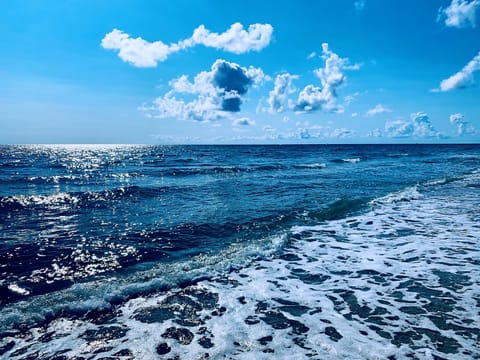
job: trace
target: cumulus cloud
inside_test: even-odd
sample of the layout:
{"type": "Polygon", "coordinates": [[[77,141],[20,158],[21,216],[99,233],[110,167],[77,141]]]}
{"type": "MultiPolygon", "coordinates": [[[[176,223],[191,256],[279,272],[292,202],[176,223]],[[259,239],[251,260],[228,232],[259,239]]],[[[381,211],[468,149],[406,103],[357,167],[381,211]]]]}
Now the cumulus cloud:
{"type": "Polygon", "coordinates": [[[266,47],[270,42],[273,31],[273,27],[269,24],[251,24],[246,31],[241,23],[233,23],[228,30],[220,34],[212,32],[201,25],[195,29],[191,37],[169,45],[166,44],[161,41],[150,42],[139,37],[133,38],[122,30],[114,29],[109,33],[105,35],[101,42],[101,46],[106,49],[118,51],[118,55],[122,60],[131,64],[136,67],[156,67],[158,63],[166,60],[170,54],[193,47],[197,45],[202,45],[238,54],[245,53],[251,51],[259,51],[266,47]]]}
{"type": "Polygon", "coordinates": [[[219,58],[213,64],[210,71],[204,71],[196,75],[192,83],[185,74],[170,82],[171,90],[164,95],[154,100],[153,106],[141,108],[152,116],[163,118],[171,117],[183,120],[191,120],[202,121],[217,120],[239,111],[245,95],[250,87],[260,84],[267,78],[261,69],[252,67],[246,68],[219,58]],[[193,100],[185,100],[194,96],[193,100]]]}
{"type": "Polygon", "coordinates": [[[475,133],[475,129],[471,126],[469,124],[464,118],[464,115],[460,113],[455,113],[457,114],[451,114],[449,118],[451,123],[457,126],[457,135],[462,136],[475,133]]]}
{"type": "Polygon", "coordinates": [[[241,117],[243,118],[238,118],[233,120],[232,124],[236,127],[248,126],[252,126],[255,125],[255,121],[247,117],[241,117]]]}
{"type": "Polygon", "coordinates": [[[476,12],[479,7],[480,9],[480,0],[474,0],[470,1],[464,0],[452,0],[451,4],[445,9],[441,8],[439,10],[439,14],[436,21],[440,21],[444,20],[446,26],[451,27],[463,28],[476,26],[476,12]]]}
{"type": "Polygon", "coordinates": [[[325,62],[325,67],[314,71],[315,75],[319,78],[322,87],[316,86],[311,84],[306,86],[299,94],[294,108],[299,112],[310,112],[322,109],[334,112],[340,112],[344,109],[336,104],[337,90],[345,83],[346,77],[344,73],[345,70],[358,70],[361,66],[357,64],[351,65],[348,58],[340,58],[337,54],[330,50],[328,43],[322,43],[322,58],[325,62]]]}
{"type": "Polygon", "coordinates": [[[434,137],[438,135],[437,131],[433,127],[428,116],[425,112],[411,113],[411,120],[413,124],[415,130],[414,135],[420,137],[434,137]]]}
{"type": "Polygon", "coordinates": [[[391,109],[388,108],[381,104],[377,104],[375,107],[367,111],[365,115],[369,117],[377,115],[391,112],[391,109]]]}
{"type": "Polygon", "coordinates": [[[451,123],[456,124],[462,122],[464,122],[464,115],[460,113],[455,113],[457,114],[451,114],[449,118],[451,123]]]}
{"type": "Polygon", "coordinates": [[[427,114],[423,112],[417,112],[410,115],[411,121],[398,120],[392,121],[388,121],[385,125],[385,129],[384,134],[388,137],[398,138],[409,137],[417,137],[421,138],[430,137],[436,137],[440,136],[431,123],[429,118],[427,114]]]}
{"type": "Polygon", "coordinates": [[[388,137],[392,137],[396,138],[401,137],[409,137],[413,135],[414,131],[414,127],[412,123],[410,122],[405,121],[401,120],[396,120],[392,121],[389,121],[385,123],[385,135],[388,137]]]}
{"type": "Polygon", "coordinates": [[[105,49],[114,50],[118,50],[118,55],[122,60],[131,64],[137,67],[155,67],[157,63],[166,60],[171,53],[179,51],[180,47],[177,45],[167,45],[160,41],[149,42],[139,37],[137,38],[131,38],[129,34],[115,28],[113,31],[105,35],[101,42],[101,46],[105,49]]]}
{"type": "Polygon", "coordinates": [[[211,32],[202,25],[201,25],[195,29],[191,38],[184,41],[191,45],[201,44],[205,46],[223,50],[237,54],[245,53],[253,50],[255,51],[259,51],[266,47],[270,42],[273,31],[273,27],[269,24],[251,24],[246,31],[241,23],[234,23],[228,30],[220,34],[211,32]]]}
{"type": "Polygon", "coordinates": [[[298,75],[292,75],[288,73],[278,75],[275,79],[274,86],[273,90],[269,92],[268,105],[269,103],[269,111],[272,113],[276,113],[284,111],[288,96],[292,94],[296,91],[295,87],[293,85],[293,80],[298,79],[298,75]]]}
{"type": "Polygon", "coordinates": [[[458,89],[462,89],[470,87],[475,84],[473,73],[480,70],[480,51],[473,59],[458,72],[454,74],[445,80],[441,81],[439,89],[434,89],[434,91],[440,91],[444,92],[453,90],[458,89]]]}

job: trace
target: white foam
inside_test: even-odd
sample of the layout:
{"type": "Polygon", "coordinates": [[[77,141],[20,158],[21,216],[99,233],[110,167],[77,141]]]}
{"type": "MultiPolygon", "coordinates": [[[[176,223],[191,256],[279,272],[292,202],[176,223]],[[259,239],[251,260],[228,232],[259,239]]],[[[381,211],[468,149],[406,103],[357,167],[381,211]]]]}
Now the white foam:
{"type": "MultiPolygon", "coordinates": [[[[134,358],[157,359],[156,345],[166,342],[171,349],[167,357],[196,358],[207,352],[211,358],[248,359],[305,359],[385,359],[393,355],[396,359],[416,358],[429,359],[436,357],[459,359],[480,357],[478,345],[479,323],[480,261],[478,212],[479,190],[465,188],[465,193],[450,193],[464,182],[439,185],[452,187],[451,191],[441,191],[421,197],[417,186],[372,203],[372,209],[363,215],[323,223],[313,226],[297,226],[292,229],[292,240],[285,250],[285,256],[263,259],[229,272],[221,271],[213,279],[200,282],[192,288],[218,295],[216,309],[225,308],[222,316],[204,308],[197,313],[204,323],[187,327],[194,335],[193,342],[182,346],[176,340],[162,337],[169,327],[182,327],[171,319],[161,322],[145,323],[135,317],[140,311],[157,306],[176,290],[135,298],[119,306],[117,316],[108,324],[130,329],[124,337],[106,341],[113,348],[91,356],[97,358],[112,356],[121,349],[129,348],[134,358]],[[212,348],[202,348],[198,341],[206,333],[212,342],[212,348]]],[[[71,349],[65,354],[73,357],[99,350],[105,343],[89,342],[80,336],[87,330],[100,328],[88,321],[62,322],[51,323],[46,330],[38,330],[38,335],[54,331],[57,335],[47,344],[39,342],[36,335],[30,340],[22,340],[10,353],[24,345],[31,345],[27,353],[42,351],[46,356],[60,349],[71,349]]],[[[193,271],[198,264],[215,264],[207,257],[198,257],[185,271],[193,271]]],[[[159,274],[150,272],[146,280],[151,281],[159,274]]],[[[257,250],[251,248],[243,251],[254,254],[257,250]]],[[[225,269],[225,264],[218,258],[217,263],[225,269]]],[[[284,246],[283,239],[277,243],[284,246]]]]}
{"type": "Polygon", "coordinates": [[[384,204],[390,204],[405,201],[416,200],[422,198],[422,194],[418,191],[418,186],[412,186],[397,192],[388,194],[385,196],[375,199],[370,202],[371,205],[384,204]]]}
{"type": "Polygon", "coordinates": [[[297,166],[307,168],[318,169],[325,168],[326,166],[326,164],[324,163],[314,163],[310,164],[302,164],[297,166]]]}
{"type": "Polygon", "coordinates": [[[341,159],[345,162],[352,163],[357,163],[361,161],[361,159],[359,158],[349,158],[345,159],[341,159]]]}
{"type": "Polygon", "coordinates": [[[9,290],[20,295],[21,295],[25,296],[30,294],[30,291],[24,288],[23,288],[16,284],[9,284],[8,287],[9,290]]]}
{"type": "MultiPolygon", "coordinates": [[[[0,330],[8,330],[10,325],[18,323],[31,324],[43,320],[45,316],[68,310],[83,312],[90,310],[104,309],[113,301],[118,301],[142,293],[175,286],[182,282],[189,281],[229,271],[230,269],[245,266],[256,258],[270,257],[281,249],[287,240],[286,234],[265,238],[248,244],[240,243],[233,244],[216,255],[201,254],[187,261],[169,264],[162,263],[154,265],[146,270],[140,270],[125,277],[100,279],[95,281],[76,284],[69,288],[53,293],[37,296],[29,300],[7,305],[3,308],[0,317],[0,330]]],[[[115,269],[117,262],[116,255],[106,253],[95,262],[91,254],[83,249],[73,253],[74,259],[78,259],[77,266],[69,261],[65,265],[55,261],[51,267],[33,271],[30,278],[33,282],[43,282],[50,283],[55,280],[76,280],[96,274],[115,269]],[[87,265],[82,268],[83,261],[88,261],[87,265]]],[[[131,255],[136,253],[136,249],[132,248],[131,255]]]]}

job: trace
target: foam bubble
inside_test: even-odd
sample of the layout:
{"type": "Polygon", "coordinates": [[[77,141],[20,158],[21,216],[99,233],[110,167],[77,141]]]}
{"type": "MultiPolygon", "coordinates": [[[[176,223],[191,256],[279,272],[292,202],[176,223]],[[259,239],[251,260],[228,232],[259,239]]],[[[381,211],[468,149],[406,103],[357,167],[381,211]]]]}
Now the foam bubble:
{"type": "Polygon", "coordinates": [[[23,288],[16,284],[9,284],[8,287],[9,290],[20,295],[29,295],[30,293],[31,292],[24,288],[23,288]]]}

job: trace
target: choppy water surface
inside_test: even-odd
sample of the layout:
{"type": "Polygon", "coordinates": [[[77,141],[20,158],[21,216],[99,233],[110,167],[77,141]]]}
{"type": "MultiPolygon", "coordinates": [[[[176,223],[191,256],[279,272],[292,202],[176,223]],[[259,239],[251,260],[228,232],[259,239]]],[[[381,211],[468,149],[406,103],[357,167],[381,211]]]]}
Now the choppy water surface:
{"type": "Polygon", "coordinates": [[[236,359],[303,358],[322,359],[480,359],[480,145],[236,146],[71,146],[1,146],[0,153],[0,357],[18,359],[139,359],[173,358],[190,359],[221,358],[236,359]]]}

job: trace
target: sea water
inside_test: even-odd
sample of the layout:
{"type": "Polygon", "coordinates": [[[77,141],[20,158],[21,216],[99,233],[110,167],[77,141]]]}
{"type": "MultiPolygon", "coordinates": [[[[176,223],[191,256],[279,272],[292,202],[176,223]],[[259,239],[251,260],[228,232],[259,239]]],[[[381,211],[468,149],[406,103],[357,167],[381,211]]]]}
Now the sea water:
{"type": "Polygon", "coordinates": [[[35,146],[0,146],[0,357],[16,359],[217,359],[479,359],[480,355],[480,145],[355,145],[201,146],[39,145],[35,146]]]}

